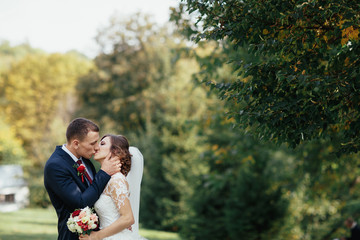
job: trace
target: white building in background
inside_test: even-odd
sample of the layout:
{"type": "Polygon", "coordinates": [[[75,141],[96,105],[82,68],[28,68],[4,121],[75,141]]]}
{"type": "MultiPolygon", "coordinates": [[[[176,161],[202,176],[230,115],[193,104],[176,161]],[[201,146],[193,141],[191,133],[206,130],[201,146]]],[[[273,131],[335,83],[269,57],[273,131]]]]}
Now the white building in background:
{"type": "Polygon", "coordinates": [[[0,212],[4,212],[15,211],[19,209],[24,207],[29,204],[29,189],[26,182],[24,178],[22,167],[19,165],[0,165],[0,212]]]}

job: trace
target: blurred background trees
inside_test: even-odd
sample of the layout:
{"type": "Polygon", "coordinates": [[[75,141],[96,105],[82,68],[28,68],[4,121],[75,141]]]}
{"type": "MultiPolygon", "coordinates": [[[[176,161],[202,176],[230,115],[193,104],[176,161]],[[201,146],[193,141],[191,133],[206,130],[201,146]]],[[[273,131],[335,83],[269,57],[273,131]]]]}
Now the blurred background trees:
{"type": "Polygon", "coordinates": [[[53,148],[53,144],[52,140],[59,140],[48,134],[44,135],[44,132],[52,133],[51,129],[56,122],[58,118],[62,118],[65,122],[69,120],[69,114],[76,109],[70,107],[75,104],[74,91],[77,78],[88,71],[91,64],[88,60],[82,59],[78,56],[69,53],[64,55],[58,54],[34,54],[26,56],[12,65],[2,76],[4,89],[2,106],[2,110],[7,122],[11,123],[16,132],[16,135],[22,139],[25,148],[33,159],[38,159],[40,164],[41,160],[48,156],[43,154],[49,151],[49,147],[53,148]],[[68,107],[59,111],[59,107],[66,105],[68,107]],[[63,112],[64,111],[69,111],[69,113],[63,112]]]}
{"type": "MultiPolygon", "coordinates": [[[[262,23],[265,10],[275,6],[272,0],[263,5],[250,1],[244,3],[237,1],[190,1],[173,10],[172,18],[176,25],[160,26],[151,21],[151,17],[139,13],[125,19],[115,16],[100,30],[96,39],[101,49],[95,59],[88,59],[80,53],[49,54],[28,45],[12,46],[7,42],[0,43],[0,164],[18,163],[23,165],[31,184],[31,204],[47,208],[50,203],[42,184],[42,168],[55,147],[65,142],[65,130],[70,120],[80,116],[89,118],[100,124],[101,134],[112,133],[126,135],[132,145],[138,147],[144,155],[145,163],[141,200],[140,222],[143,227],[179,232],[184,239],[330,239],[344,235],[343,221],[347,216],[360,217],[358,156],[355,137],[348,143],[350,132],[357,133],[357,109],[355,75],[357,39],[354,34],[348,37],[352,45],[342,45],[343,32],[357,22],[352,17],[338,16],[332,26],[332,30],[300,21],[301,16],[319,18],[320,6],[333,11],[343,9],[338,5],[301,4],[281,6],[280,10],[262,23]],[[340,81],[340,71],[335,63],[342,54],[351,54],[348,60],[341,58],[348,71],[340,81]],[[202,24],[200,30],[186,11],[195,11],[202,24]],[[253,12],[256,21],[251,25],[245,12],[249,9],[257,9],[253,12]],[[308,46],[309,56],[300,50],[302,43],[308,46]],[[195,45],[189,41],[194,35],[198,39],[195,45]],[[249,39],[239,39],[244,33],[249,39]],[[329,49],[324,45],[327,41],[331,43],[329,49]],[[267,21],[276,25],[268,28],[267,21]],[[314,29],[321,30],[319,37],[314,29]],[[281,9],[293,9],[285,13],[281,9]],[[292,28],[283,28],[287,24],[292,28]]],[[[319,23],[326,24],[325,16],[319,23]]],[[[349,14],[356,8],[348,8],[349,14]]]]}
{"type": "MultiPolygon", "coordinates": [[[[237,126],[245,128],[250,125],[256,125],[255,132],[265,139],[282,143],[286,142],[293,147],[304,141],[313,139],[331,137],[334,131],[341,139],[341,144],[335,146],[340,153],[356,152],[359,148],[358,106],[358,64],[359,22],[358,13],[360,5],[352,1],[293,1],[281,2],[274,0],[264,2],[255,0],[247,1],[230,0],[222,1],[205,0],[201,1],[182,0],[178,9],[174,9],[172,18],[188,37],[197,42],[215,40],[220,43],[220,48],[226,51],[236,52],[244,50],[258,58],[245,58],[240,55],[232,53],[226,58],[215,60],[219,64],[227,64],[239,77],[233,81],[222,79],[201,79],[219,90],[219,96],[227,100],[231,107],[227,114],[237,120],[237,126]],[[193,13],[193,21],[189,20],[188,13],[193,13]]],[[[204,75],[208,75],[212,71],[204,71],[204,75]]]]}

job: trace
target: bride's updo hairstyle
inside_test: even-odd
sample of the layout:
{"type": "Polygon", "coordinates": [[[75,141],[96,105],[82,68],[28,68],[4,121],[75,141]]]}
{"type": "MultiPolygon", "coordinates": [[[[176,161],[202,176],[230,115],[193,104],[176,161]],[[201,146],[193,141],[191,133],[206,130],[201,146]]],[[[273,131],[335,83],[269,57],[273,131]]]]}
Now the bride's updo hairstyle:
{"type": "Polygon", "coordinates": [[[110,139],[111,146],[110,148],[110,152],[114,155],[118,156],[120,159],[120,163],[122,164],[120,173],[121,172],[123,175],[127,176],[131,168],[131,158],[132,156],[129,151],[129,143],[126,137],[119,135],[107,134],[103,136],[101,140],[105,138],[105,137],[109,137],[110,139]]]}

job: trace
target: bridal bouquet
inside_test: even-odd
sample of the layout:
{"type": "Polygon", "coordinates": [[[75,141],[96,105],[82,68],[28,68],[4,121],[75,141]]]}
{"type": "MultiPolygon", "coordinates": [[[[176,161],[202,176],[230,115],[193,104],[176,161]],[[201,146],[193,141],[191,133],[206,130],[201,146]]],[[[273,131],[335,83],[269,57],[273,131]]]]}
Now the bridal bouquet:
{"type": "Polygon", "coordinates": [[[71,212],[70,216],[67,222],[67,226],[70,231],[79,235],[81,235],[90,234],[92,230],[96,229],[98,226],[98,217],[91,208],[87,207],[84,208],[75,210],[72,214],[71,212]]]}

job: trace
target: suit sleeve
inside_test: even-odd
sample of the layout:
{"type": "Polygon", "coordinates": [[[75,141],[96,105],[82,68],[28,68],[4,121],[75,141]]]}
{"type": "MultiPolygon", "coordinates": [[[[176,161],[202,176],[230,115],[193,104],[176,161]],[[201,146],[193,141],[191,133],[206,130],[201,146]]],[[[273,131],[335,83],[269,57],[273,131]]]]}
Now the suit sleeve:
{"type": "Polygon", "coordinates": [[[360,227],[358,225],[352,230],[352,234],[350,239],[360,239],[360,227]]]}
{"type": "Polygon", "coordinates": [[[87,206],[93,206],[100,196],[111,177],[103,171],[101,170],[95,175],[93,183],[83,192],[81,190],[74,180],[73,176],[68,169],[64,168],[58,164],[54,161],[46,166],[44,170],[44,180],[48,189],[49,189],[64,203],[67,208],[71,211],[78,208],[83,208],[87,206]]]}

